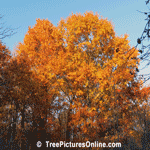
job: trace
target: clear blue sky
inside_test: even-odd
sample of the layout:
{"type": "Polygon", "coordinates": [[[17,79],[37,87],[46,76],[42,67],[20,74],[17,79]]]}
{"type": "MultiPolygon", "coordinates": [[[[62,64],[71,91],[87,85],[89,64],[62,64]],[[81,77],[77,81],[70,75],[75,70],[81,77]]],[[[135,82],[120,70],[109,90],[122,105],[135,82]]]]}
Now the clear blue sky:
{"type": "MultiPolygon", "coordinates": [[[[60,22],[61,17],[65,18],[69,16],[72,12],[74,13],[78,12],[83,13],[87,11],[91,11],[100,13],[103,17],[107,18],[112,21],[115,27],[115,30],[118,35],[121,35],[126,33],[129,34],[130,45],[134,47],[137,43],[137,38],[141,36],[146,23],[145,19],[145,15],[136,11],[137,10],[144,11],[148,11],[148,8],[145,3],[145,0],[22,0],[24,1],[18,0],[2,0],[0,7],[0,14],[5,16],[0,21],[1,23],[6,21],[5,26],[13,28],[20,27],[16,31],[18,32],[9,38],[5,38],[2,42],[12,51],[15,46],[18,42],[22,42],[27,31],[29,26],[33,26],[36,22],[36,18],[46,19],[47,17],[56,27],[59,20],[60,22]]],[[[146,73],[146,71],[142,72],[140,73],[146,73]]]]}

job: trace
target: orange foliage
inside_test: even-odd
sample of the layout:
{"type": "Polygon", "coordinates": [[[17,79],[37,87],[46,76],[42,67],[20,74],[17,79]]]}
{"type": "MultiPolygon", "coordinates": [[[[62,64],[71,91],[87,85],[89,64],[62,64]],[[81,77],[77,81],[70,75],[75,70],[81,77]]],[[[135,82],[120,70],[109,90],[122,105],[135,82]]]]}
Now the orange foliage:
{"type": "MultiPolygon", "coordinates": [[[[149,94],[149,89],[143,89],[142,94],[140,94],[140,82],[135,80],[136,73],[135,70],[138,66],[139,61],[137,57],[138,55],[138,50],[129,46],[128,36],[120,37],[116,36],[111,22],[106,19],[100,18],[98,14],[95,15],[91,12],[87,12],[83,15],[79,14],[73,14],[65,20],[62,18],[57,27],[47,20],[42,20],[38,19],[34,27],[30,27],[24,39],[23,43],[20,43],[17,48],[17,59],[20,61],[24,59],[26,60],[29,68],[32,72],[34,78],[44,86],[47,86],[48,91],[41,92],[47,95],[48,103],[52,104],[54,98],[58,98],[59,103],[66,101],[68,102],[63,104],[62,108],[69,105],[67,129],[70,125],[73,129],[80,130],[80,135],[82,135],[82,140],[89,139],[94,140],[94,137],[102,132],[106,134],[108,128],[112,127],[113,125],[118,124],[118,128],[122,134],[126,135],[131,132],[131,127],[133,124],[134,114],[137,110],[135,105],[133,102],[140,104],[142,102],[142,98],[147,98],[149,94]]],[[[113,140],[118,136],[114,132],[113,140]]],[[[44,96],[42,100],[46,102],[44,96]]],[[[55,110],[60,109],[56,107],[55,110]]]]}

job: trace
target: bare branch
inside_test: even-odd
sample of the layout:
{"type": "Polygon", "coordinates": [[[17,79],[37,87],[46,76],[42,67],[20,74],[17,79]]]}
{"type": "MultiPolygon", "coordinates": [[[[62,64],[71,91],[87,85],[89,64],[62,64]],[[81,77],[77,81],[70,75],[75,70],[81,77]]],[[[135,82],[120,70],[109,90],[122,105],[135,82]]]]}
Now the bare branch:
{"type": "MultiPolygon", "coordinates": [[[[5,39],[3,38],[9,37],[15,34],[17,33],[13,31],[16,29],[7,28],[4,28],[4,23],[0,23],[0,40],[5,39]]],[[[0,13],[0,19],[4,18],[3,17],[3,15],[2,17],[0,13]]],[[[15,28],[17,29],[19,28],[15,28]]]]}
{"type": "Polygon", "coordinates": [[[146,6],[148,4],[150,0],[144,1],[146,2],[146,6]]]}

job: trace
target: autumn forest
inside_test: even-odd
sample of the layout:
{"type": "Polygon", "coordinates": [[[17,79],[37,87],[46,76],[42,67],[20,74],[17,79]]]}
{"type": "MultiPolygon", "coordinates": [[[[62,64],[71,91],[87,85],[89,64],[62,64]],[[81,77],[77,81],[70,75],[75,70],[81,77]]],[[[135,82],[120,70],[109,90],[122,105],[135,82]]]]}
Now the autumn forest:
{"type": "MultiPolygon", "coordinates": [[[[70,142],[84,142],[88,141],[92,142],[96,141],[108,143],[111,142],[121,142],[121,148],[82,148],[66,148],[69,149],[87,149],[96,150],[100,149],[137,150],[150,150],[150,109],[149,105],[150,87],[144,87],[142,79],[137,77],[138,66],[140,62],[138,49],[130,46],[130,42],[127,34],[120,36],[115,33],[113,23],[99,15],[92,12],[87,12],[83,14],[71,14],[67,19],[61,19],[56,28],[48,19],[37,19],[36,23],[33,27],[29,27],[23,41],[16,46],[13,56],[5,44],[1,40],[0,47],[0,136],[0,149],[5,150],[24,150],[51,149],[46,147],[37,148],[37,141],[44,143],[46,141],[57,142],[61,141],[70,142]]],[[[64,146],[59,149],[66,149],[64,146]]]]}

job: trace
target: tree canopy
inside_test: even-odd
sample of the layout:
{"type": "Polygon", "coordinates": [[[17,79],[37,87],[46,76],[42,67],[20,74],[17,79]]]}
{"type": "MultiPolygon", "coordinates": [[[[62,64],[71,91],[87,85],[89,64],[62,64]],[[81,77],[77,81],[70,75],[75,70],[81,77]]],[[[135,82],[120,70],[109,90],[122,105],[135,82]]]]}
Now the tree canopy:
{"type": "MultiPolygon", "coordinates": [[[[141,106],[143,102],[147,103],[149,96],[149,88],[142,88],[142,80],[136,79],[138,67],[140,61],[138,57],[139,51],[135,48],[129,45],[128,35],[121,36],[117,36],[114,30],[112,23],[106,19],[90,12],[82,14],[72,14],[66,19],[61,19],[57,27],[46,19],[37,19],[35,26],[29,28],[22,43],[19,43],[16,49],[16,56],[10,61],[9,74],[14,80],[10,81],[13,89],[11,95],[13,98],[13,105],[16,109],[17,113],[21,111],[21,128],[23,132],[25,129],[32,130],[44,130],[51,135],[51,140],[54,141],[62,140],[83,142],[88,141],[102,141],[106,142],[113,141],[122,141],[127,137],[131,136],[137,139],[140,136],[135,127],[138,120],[137,111],[143,111],[141,106]],[[28,111],[31,109],[32,113],[28,111]]],[[[17,114],[18,124],[19,127],[19,118],[17,114]]]]}

